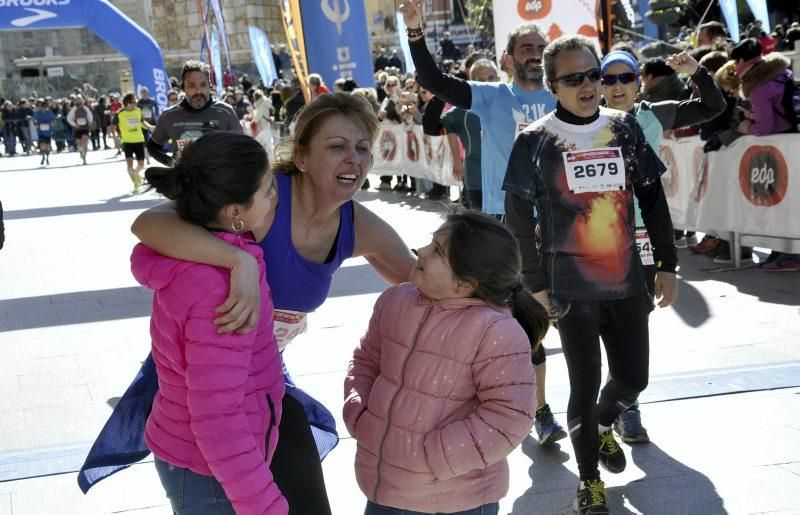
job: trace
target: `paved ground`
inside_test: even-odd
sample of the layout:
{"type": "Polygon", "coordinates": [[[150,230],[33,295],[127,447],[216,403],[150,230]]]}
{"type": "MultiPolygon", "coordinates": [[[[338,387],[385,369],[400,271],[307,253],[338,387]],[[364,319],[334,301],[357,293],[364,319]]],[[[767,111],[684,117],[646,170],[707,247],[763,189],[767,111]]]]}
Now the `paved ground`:
{"type": "MultiPolygon", "coordinates": [[[[53,155],[51,168],[39,169],[37,157],[0,158],[0,197],[6,210],[7,242],[0,254],[0,514],[170,512],[150,462],[141,463],[99,484],[85,497],[76,486],[74,470],[110,411],[108,401],[123,392],[148,351],[149,294],[137,285],[129,273],[129,254],[135,240],[127,229],[138,212],[159,202],[154,194],[131,196],[123,163],[110,152],[92,152],[87,166],[77,166],[77,154],[53,155]]],[[[681,295],[676,307],[657,311],[652,317],[651,386],[642,397],[644,418],[654,443],[627,449],[630,467],[620,476],[606,475],[614,513],[800,513],[796,500],[800,478],[800,274],[766,274],[757,269],[711,274],[711,261],[682,252],[681,295]]],[[[298,383],[326,403],[339,416],[343,374],[353,348],[365,328],[373,302],[386,285],[363,260],[351,260],[337,275],[328,302],[311,317],[310,330],[287,349],[286,360],[298,383]]],[[[504,514],[568,513],[577,481],[570,443],[543,450],[530,439],[511,455],[512,485],[501,506],[504,514]]],[[[395,226],[410,246],[426,243],[439,222],[440,204],[371,190],[358,198],[395,226]]],[[[361,514],[365,502],[353,479],[354,441],[346,437],[323,464],[335,515],[361,514]]],[[[549,356],[548,397],[563,424],[568,392],[566,371],[555,331],[545,341],[549,356]]]]}

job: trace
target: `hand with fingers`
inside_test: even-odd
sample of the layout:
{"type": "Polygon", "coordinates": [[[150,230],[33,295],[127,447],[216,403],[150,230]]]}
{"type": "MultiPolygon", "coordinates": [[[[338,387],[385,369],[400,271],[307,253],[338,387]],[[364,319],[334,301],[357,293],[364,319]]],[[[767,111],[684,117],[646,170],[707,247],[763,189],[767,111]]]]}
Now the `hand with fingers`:
{"type": "Polygon", "coordinates": [[[666,59],[666,64],[672,68],[678,73],[693,75],[697,72],[699,65],[697,61],[686,51],[673,55],[666,59]]]}
{"type": "Polygon", "coordinates": [[[261,304],[259,279],[260,273],[258,264],[253,256],[249,256],[231,269],[231,276],[229,296],[223,304],[216,308],[216,313],[220,315],[213,321],[218,327],[217,333],[227,333],[235,331],[241,334],[248,333],[258,326],[261,304]]]}
{"type": "Polygon", "coordinates": [[[678,287],[676,275],[675,273],[660,271],[656,273],[655,282],[655,298],[660,300],[657,305],[662,308],[665,308],[673,304],[677,298],[678,292],[678,287]]]}
{"type": "Polygon", "coordinates": [[[399,9],[403,16],[404,22],[407,28],[412,29],[416,29],[421,28],[423,8],[421,0],[404,0],[402,4],[400,4],[399,9]]]}

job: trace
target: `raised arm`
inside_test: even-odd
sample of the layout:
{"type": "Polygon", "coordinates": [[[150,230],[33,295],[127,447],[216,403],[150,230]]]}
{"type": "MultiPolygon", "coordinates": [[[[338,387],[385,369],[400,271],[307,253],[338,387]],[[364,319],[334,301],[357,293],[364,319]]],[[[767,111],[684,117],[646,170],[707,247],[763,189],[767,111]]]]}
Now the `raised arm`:
{"type": "Polygon", "coordinates": [[[685,52],[671,56],[666,63],[679,73],[686,73],[690,75],[693,82],[698,86],[699,98],[690,99],[678,102],[670,101],[659,102],[651,104],[651,109],[666,130],[674,129],[689,125],[695,125],[712,119],[724,112],[727,106],[723,94],[706,69],[698,64],[688,53],[685,52]]]}
{"type": "MultiPolygon", "coordinates": [[[[462,79],[444,73],[439,70],[425,43],[424,35],[409,37],[408,40],[412,59],[415,65],[418,78],[420,84],[435,95],[452,104],[468,110],[472,104],[472,92],[469,83],[462,79]]],[[[417,0],[405,0],[400,7],[406,26],[411,30],[421,28],[421,22],[422,4],[417,0]]]]}
{"type": "Polygon", "coordinates": [[[131,230],[136,237],[146,245],[164,255],[175,258],[231,269],[231,285],[228,299],[216,309],[219,316],[214,322],[220,326],[219,333],[235,331],[246,334],[258,325],[260,302],[259,273],[258,264],[253,256],[215,237],[202,227],[187,222],[181,219],[176,212],[174,202],[166,202],[141,213],[133,223],[131,230]]]}
{"type": "Polygon", "coordinates": [[[364,256],[367,260],[384,279],[393,285],[408,281],[411,272],[415,265],[415,259],[399,235],[389,224],[359,203],[354,202],[355,216],[355,243],[354,256],[364,256]]]}

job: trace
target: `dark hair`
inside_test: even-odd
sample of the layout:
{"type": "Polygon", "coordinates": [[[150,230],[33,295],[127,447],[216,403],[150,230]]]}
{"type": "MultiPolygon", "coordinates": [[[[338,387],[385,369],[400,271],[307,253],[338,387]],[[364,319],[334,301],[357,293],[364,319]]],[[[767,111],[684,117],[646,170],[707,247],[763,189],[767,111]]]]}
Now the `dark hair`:
{"type": "Polygon", "coordinates": [[[150,167],[144,173],[149,188],[176,202],[176,209],[180,217],[191,223],[206,226],[215,221],[223,207],[230,204],[241,204],[249,206],[269,165],[266,152],[259,142],[248,135],[224,131],[208,132],[185,146],[177,162],[172,168],[160,167],[150,167]]]}
{"type": "Polygon", "coordinates": [[[210,79],[209,71],[210,69],[208,65],[200,61],[196,60],[189,60],[184,63],[181,73],[181,81],[180,86],[183,90],[183,83],[187,74],[194,72],[200,72],[206,75],[207,79],[211,80],[210,79]]]}
{"type": "Polygon", "coordinates": [[[699,64],[705,67],[712,75],[724,65],[728,60],[728,56],[723,52],[715,50],[705,55],[703,58],[699,60],[699,64]]]}
{"type": "Polygon", "coordinates": [[[661,58],[653,58],[646,61],[642,67],[642,75],[651,75],[655,77],[674,75],[676,73],[674,69],[667,65],[665,59],[661,58]]]}
{"type": "Polygon", "coordinates": [[[570,35],[562,36],[551,42],[545,47],[542,58],[545,76],[550,85],[550,89],[554,92],[553,87],[553,79],[557,78],[555,67],[555,60],[558,54],[562,51],[587,49],[594,57],[598,68],[601,62],[593,42],[584,36],[574,34],[570,35]]]}
{"type": "Polygon", "coordinates": [[[637,62],[641,61],[641,57],[638,51],[635,47],[632,42],[626,41],[621,41],[616,43],[611,47],[611,51],[624,51],[629,53],[635,58],[637,62]]]}
{"type": "Polygon", "coordinates": [[[291,174],[298,173],[294,160],[295,155],[303,148],[308,149],[313,138],[328,119],[336,115],[344,116],[367,132],[371,147],[378,136],[379,122],[370,104],[363,96],[346,93],[334,93],[321,95],[299,110],[295,118],[296,124],[293,136],[283,140],[278,144],[275,154],[275,161],[272,168],[275,173],[282,173],[291,174]]]}
{"type": "Polygon", "coordinates": [[[737,45],[733,49],[730,54],[730,58],[733,60],[739,60],[748,61],[762,55],[762,48],[757,40],[753,38],[748,38],[743,40],[737,45]]]}
{"type": "Polygon", "coordinates": [[[704,56],[714,51],[714,47],[710,45],[704,45],[694,49],[689,52],[690,56],[699,62],[704,56]]]}
{"type": "Polygon", "coordinates": [[[727,37],[727,31],[725,26],[720,22],[716,21],[712,21],[703,24],[698,27],[698,35],[701,30],[707,30],[712,39],[720,37],[725,38],[727,37]]]}
{"type": "Polygon", "coordinates": [[[475,296],[492,305],[511,308],[513,316],[520,324],[529,338],[533,350],[539,346],[549,327],[550,318],[545,310],[533,297],[531,293],[524,285],[522,271],[522,258],[517,240],[508,228],[491,216],[475,210],[466,210],[448,215],[446,222],[438,232],[447,236],[447,253],[450,266],[458,279],[475,282],[475,296]]]}
{"type": "Polygon", "coordinates": [[[536,33],[543,38],[546,43],[548,38],[545,32],[538,24],[532,23],[523,23],[512,30],[509,34],[505,51],[509,54],[513,54],[518,40],[522,36],[532,33],[536,33]]]}
{"type": "Polygon", "coordinates": [[[136,98],[134,93],[132,92],[128,92],[123,96],[122,101],[123,105],[132,104],[132,103],[136,103],[136,98]]]}

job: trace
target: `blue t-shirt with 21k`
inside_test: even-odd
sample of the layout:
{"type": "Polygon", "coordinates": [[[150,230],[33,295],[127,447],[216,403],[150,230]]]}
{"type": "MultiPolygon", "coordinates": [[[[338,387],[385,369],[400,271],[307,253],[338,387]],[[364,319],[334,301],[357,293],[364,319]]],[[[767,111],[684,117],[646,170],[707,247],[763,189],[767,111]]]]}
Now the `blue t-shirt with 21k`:
{"type": "Polygon", "coordinates": [[[482,131],[481,142],[481,160],[483,211],[490,214],[505,215],[504,204],[505,194],[502,188],[508,161],[516,136],[527,126],[555,109],[556,101],[552,94],[545,89],[535,90],[524,90],[512,84],[502,82],[488,83],[469,81],[472,93],[471,111],[480,117],[482,131]]]}

